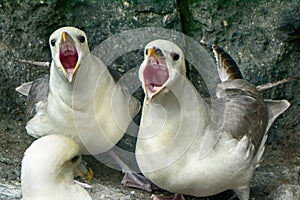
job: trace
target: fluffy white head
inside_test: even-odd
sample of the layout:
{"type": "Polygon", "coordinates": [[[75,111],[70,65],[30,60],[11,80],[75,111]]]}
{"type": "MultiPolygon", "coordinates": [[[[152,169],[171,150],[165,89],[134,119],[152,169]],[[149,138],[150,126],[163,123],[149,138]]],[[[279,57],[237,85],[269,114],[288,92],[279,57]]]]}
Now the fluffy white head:
{"type": "Polygon", "coordinates": [[[74,27],[63,27],[58,29],[50,35],[49,41],[52,57],[52,67],[54,63],[54,65],[58,70],[61,76],[71,82],[73,77],[75,73],[78,69],[83,60],[90,52],[88,45],[86,34],[81,30],[74,27]]]}
{"type": "Polygon", "coordinates": [[[147,44],[144,51],[144,60],[140,67],[139,72],[139,78],[142,83],[142,86],[146,95],[146,99],[149,100],[165,88],[168,84],[172,84],[172,80],[176,80],[176,76],[179,74],[185,76],[186,72],[185,62],[184,55],[181,49],[177,45],[172,42],[167,40],[160,40],[155,40],[147,44]]]}
{"type": "Polygon", "coordinates": [[[77,144],[71,139],[65,136],[61,135],[49,135],[41,138],[33,142],[30,147],[26,150],[22,163],[21,179],[23,199],[29,199],[32,197],[42,197],[48,194],[55,193],[60,196],[60,191],[67,191],[66,189],[69,185],[71,187],[75,185],[73,179],[74,177],[73,172],[80,162],[81,160],[81,156],[79,148],[77,144]],[[65,188],[61,190],[61,186],[65,188]]]}

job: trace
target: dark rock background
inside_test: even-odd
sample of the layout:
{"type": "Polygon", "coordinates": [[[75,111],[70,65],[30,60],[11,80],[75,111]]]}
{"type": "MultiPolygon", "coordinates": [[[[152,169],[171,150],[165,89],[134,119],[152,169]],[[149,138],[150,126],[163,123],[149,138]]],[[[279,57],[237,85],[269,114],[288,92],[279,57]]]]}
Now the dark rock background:
{"type": "MultiPolygon", "coordinates": [[[[161,27],[176,30],[184,33],[198,41],[211,53],[209,47],[214,43],[224,48],[237,62],[245,78],[256,85],[275,81],[289,77],[300,77],[300,1],[273,0],[269,1],[208,0],[196,1],[172,0],[162,1],[158,0],[98,1],[74,0],[60,1],[56,0],[42,1],[6,1],[0,0],[0,9],[0,131],[0,199],[17,199],[21,198],[20,189],[20,163],[23,153],[33,139],[25,133],[25,98],[15,92],[15,88],[24,82],[31,81],[43,74],[48,73],[48,69],[18,62],[17,59],[23,59],[41,61],[51,61],[48,43],[48,38],[53,31],[62,26],[75,26],[85,31],[88,37],[90,49],[94,48],[104,40],[114,34],[135,28],[152,27],[161,27]]],[[[281,99],[286,99],[290,101],[292,106],[281,116],[277,119],[270,130],[264,158],[253,179],[251,186],[251,199],[300,199],[299,193],[300,177],[300,88],[299,79],[278,86],[263,92],[264,98],[281,99]]],[[[121,172],[109,168],[101,164],[92,157],[86,157],[87,161],[94,168],[96,175],[92,183],[95,189],[91,192],[94,199],[143,199],[150,198],[150,194],[122,187],[120,183],[122,176],[121,172]]],[[[110,67],[122,74],[131,68],[139,65],[142,60],[142,48],[117,59],[110,67]]],[[[203,199],[228,199],[233,193],[226,193],[203,199]]],[[[197,83],[200,79],[192,69],[189,75],[193,82],[197,83]]],[[[125,144],[131,145],[133,140],[124,138],[120,145],[125,144]]]]}

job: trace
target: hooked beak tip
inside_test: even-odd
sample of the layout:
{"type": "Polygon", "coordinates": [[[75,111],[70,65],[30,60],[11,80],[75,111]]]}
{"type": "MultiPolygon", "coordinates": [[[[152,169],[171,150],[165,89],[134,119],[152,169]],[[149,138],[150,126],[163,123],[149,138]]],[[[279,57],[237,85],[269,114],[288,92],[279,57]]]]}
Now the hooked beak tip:
{"type": "Polygon", "coordinates": [[[71,84],[73,77],[73,76],[72,75],[68,77],[69,84],[70,82],[71,84]]]}
{"type": "Polygon", "coordinates": [[[151,99],[148,95],[146,98],[146,105],[148,105],[152,98],[151,99]]]}
{"type": "Polygon", "coordinates": [[[72,82],[74,75],[78,70],[78,68],[80,64],[80,62],[78,61],[75,67],[72,71],[65,70],[65,73],[67,78],[70,83],[72,82]]]}
{"type": "Polygon", "coordinates": [[[65,41],[67,37],[67,32],[63,32],[62,34],[62,38],[64,42],[65,41]]]}

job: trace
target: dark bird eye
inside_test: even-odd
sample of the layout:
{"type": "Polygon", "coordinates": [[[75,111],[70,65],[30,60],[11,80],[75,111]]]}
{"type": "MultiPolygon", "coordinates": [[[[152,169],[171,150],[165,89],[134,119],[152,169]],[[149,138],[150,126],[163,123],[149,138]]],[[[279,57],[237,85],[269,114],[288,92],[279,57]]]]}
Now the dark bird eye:
{"type": "Polygon", "coordinates": [[[145,55],[148,55],[148,49],[145,50],[145,55]]]}
{"type": "Polygon", "coordinates": [[[81,157],[78,155],[77,155],[75,156],[71,159],[71,162],[74,163],[81,157]]]}
{"type": "Polygon", "coordinates": [[[55,46],[56,40],[54,39],[53,38],[50,42],[51,45],[54,46],[55,46]]]}
{"type": "Polygon", "coordinates": [[[79,35],[79,41],[82,43],[86,42],[85,41],[85,36],[81,35],[80,37],[79,35]]]}
{"type": "Polygon", "coordinates": [[[173,60],[176,61],[180,58],[179,54],[176,53],[172,53],[171,55],[173,60]]]}

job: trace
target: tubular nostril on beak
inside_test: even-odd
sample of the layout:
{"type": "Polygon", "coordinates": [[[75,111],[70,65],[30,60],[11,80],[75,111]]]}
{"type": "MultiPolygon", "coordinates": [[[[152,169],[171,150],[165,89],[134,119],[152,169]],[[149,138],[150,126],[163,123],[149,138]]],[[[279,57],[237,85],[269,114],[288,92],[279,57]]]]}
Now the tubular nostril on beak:
{"type": "Polygon", "coordinates": [[[65,41],[67,37],[67,32],[62,32],[62,37],[64,42],[65,41]]]}

